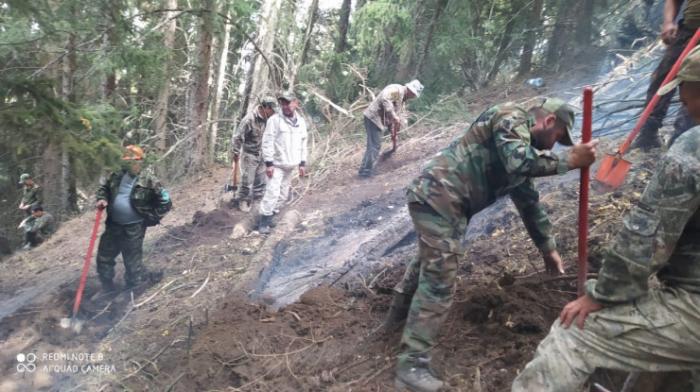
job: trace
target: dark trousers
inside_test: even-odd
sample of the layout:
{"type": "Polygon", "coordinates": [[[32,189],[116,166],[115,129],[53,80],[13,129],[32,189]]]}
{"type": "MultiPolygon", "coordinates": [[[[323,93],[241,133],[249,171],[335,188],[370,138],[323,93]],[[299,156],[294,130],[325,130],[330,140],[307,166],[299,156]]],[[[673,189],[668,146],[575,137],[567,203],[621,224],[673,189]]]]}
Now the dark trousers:
{"type": "Polygon", "coordinates": [[[101,281],[106,282],[111,282],[115,274],[115,258],[121,253],[124,262],[125,272],[124,276],[127,286],[133,286],[138,284],[145,279],[145,270],[142,260],[142,250],[146,227],[144,223],[139,223],[124,225],[108,222],[104,232],[101,236],[96,261],[97,267],[97,271],[101,281]]]}
{"type": "MultiPolygon", "coordinates": [[[[677,38],[672,44],[667,47],[663,57],[651,77],[651,82],[647,92],[646,104],[651,100],[676,61],[680,56],[689,41],[695,32],[695,29],[689,29],[680,24],[678,32],[677,38]]],[[[642,129],[641,133],[650,136],[654,136],[658,134],[658,130],[662,125],[663,120],[666,115],[675,92],[671,92],[661,97],[646,123],[642,129]]],[[[671,139],[670,145],[681,134],[690,128],[696,125],[689,115],[685,107],[682,106],[674,123],[675,131],[671,139]]]]}
{"type": "Polygon", "coordinates": [[[25,244],[29,243],[31,247],[35,247],[42,243],[44,240],[43,236],[36,232],[25,231],[25,244]]]}
{"type": "Polygon", "coordinates": [[[367,135],[367,144],[366,149],[361,166],[359,171],[359,175],[364,176],[369,176],[373,174],[373,169],[378,159],[381,147],[382,130],[373,122],[365,116],[364,119],[364,125],[367,135]]]}

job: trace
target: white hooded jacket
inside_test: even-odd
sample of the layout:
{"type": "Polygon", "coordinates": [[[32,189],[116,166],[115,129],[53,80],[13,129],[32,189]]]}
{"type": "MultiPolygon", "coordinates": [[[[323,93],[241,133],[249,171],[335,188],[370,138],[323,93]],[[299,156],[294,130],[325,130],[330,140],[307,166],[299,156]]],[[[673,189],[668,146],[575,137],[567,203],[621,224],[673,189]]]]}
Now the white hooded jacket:
{"type": "Polygon", "coordinates": [[[290,168],[305,164],[307,159],[307,127],[304,118],[297,113],[296,116],[296,124],[282,114],[275,114],[268,119],[262,141],[262,154],[266,165],[272,164],[277,167],[286,168],[290,168]]]}

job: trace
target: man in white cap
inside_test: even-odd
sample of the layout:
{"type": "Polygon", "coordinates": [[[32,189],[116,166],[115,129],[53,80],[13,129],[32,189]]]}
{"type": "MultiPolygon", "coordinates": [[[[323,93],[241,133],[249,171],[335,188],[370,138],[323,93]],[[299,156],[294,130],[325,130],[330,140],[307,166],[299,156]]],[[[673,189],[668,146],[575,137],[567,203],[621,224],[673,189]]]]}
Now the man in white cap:
{"type": "Polygon", "coordinates": [[[379,156],[382,133],[387,129],[396,135],[405,121],[405,102],[410,99],[415,98],[420,96],[424,86],[417,80],[413,80],[405,85],[395,84],[391,84],[385,87],[363,113],[364,117],[364,124],[367,134],[367,147],[359,172],[360,177],[370,177],[373,173],[373,169],[379,156]]]}

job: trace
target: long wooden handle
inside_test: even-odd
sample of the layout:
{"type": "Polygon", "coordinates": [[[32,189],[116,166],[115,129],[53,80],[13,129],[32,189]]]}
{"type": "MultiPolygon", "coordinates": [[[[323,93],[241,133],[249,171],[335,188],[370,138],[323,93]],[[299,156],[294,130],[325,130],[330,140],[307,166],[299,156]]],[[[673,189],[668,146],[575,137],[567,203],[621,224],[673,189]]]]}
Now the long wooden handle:
{"type": "Polygon", "coordinates": [[[95,220],[91,234],[89,244],[84,263],[79,284],[74,303],[73,312],[73,317],[77,316],[80,306],[84,289],[85,287],[87,276],[89,270],[95,243],[101,220],[104,209],[98,207],[96,214],[95,220]]]}
{"type": "MultiPolygon", "coordinates": [[[[588,213],[589,195],[590,173],[589,167],[580,169],[580,192],[579,209],[578,232],[578,268],[577,283],[579,296],[583,295],[585,291],[585,284],[587,273],[588,249],[587,245],[588,241],[588,213]]],[[[590,142],[592,138],[592,121],[593,89],[589,86],[584,88],[583,95],[583,113],[582,136],[582,143],[590,142]]]]}

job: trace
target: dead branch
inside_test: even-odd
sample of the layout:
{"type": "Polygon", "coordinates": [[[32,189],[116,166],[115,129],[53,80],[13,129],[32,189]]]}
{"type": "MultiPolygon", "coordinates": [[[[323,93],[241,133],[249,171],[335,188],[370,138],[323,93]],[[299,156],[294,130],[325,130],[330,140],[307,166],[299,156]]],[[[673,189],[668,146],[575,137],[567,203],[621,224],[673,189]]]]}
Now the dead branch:
{"type": "Polygon", "coordinates": [[[200,291],[204,289],[210,278],[210,273],[209,271],[206,278],[200,287],[192,294],[190,298],[194,298],[200,291]]]}

